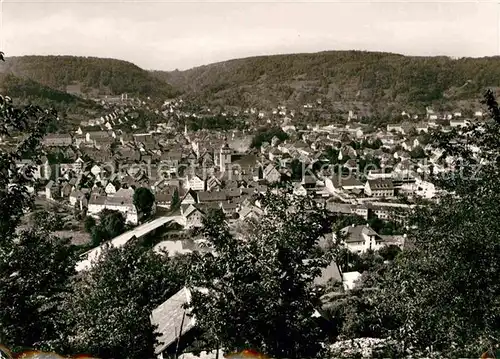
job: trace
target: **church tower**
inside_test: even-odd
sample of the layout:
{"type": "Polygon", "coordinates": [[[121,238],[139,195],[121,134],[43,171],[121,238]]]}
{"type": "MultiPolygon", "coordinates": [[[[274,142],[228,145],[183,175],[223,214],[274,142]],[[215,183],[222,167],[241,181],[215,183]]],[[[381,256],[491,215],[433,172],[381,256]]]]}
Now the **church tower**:
{"type": "Polygon", "coordinates": [[[229,169],[229,168],[231,164],[231,149],[230,149],[226,138],[224,144],[221,148],[220,150],[219,161],[219,167],[221,172],[224,172],[229,169]]]}

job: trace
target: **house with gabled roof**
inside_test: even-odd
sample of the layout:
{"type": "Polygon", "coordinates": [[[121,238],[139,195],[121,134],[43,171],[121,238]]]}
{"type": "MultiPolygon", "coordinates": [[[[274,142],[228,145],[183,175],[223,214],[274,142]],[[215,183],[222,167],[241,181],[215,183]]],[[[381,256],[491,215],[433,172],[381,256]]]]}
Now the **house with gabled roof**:
{"type": "Polygon", "coordinates": [[[206,151],[200,155],[199,159],[199,163],[203,166],[214,166],[215,162],[214,163],[214,158],[213,153],[209,151],[206,151]]]}
{"type": "Polygon", "coordinates": [[[196,204],[181,204],[181,215],[184,219],[185,223],[185,228],[188,229],[194,228],[198,228],[202,227],[202,220],[205,214],[205,212],[196,204]]]}
{"type": "Polygon", "coordinates": [[[187,190],[191,189],[195,191],[204,191],[205,189],[205,180],[200,176],[202,175],[194,174],[189,174],[186,178],[184,183],[185,187],[187,190]]]}
{"type": "Polygon", "coordinates": [[[222,188],[222,184],[220,180],[214,175],[211,176],[206,179],[206,190],[209,191],[214,191],[219,190],[222,188]]]}
{"type": "Polygon", "coordinates": [[[271,183],[279,182],[281,179],[281,173],[275,168],[274,164],[270,163],[266,167],[263,172],[263,178],[267,181],[271,183]]]}
{"type": "Polygon", "coordinates": [[[392,179],[382,178],[378,178],[376,179],[370,179],[366,182],[365,187],[365,193],[367,196],[380,197],[394,197],[394,185],[392,179]]]}
{"type": "Polygon", "coordinates": [[[180,193],[181,197],[181,203],[184,204],[194,204],[198,203],[198,197],[196,193],[192,190],[188,190],[185,194],[180,193]]]}
{"type": "Polygon", "coordinates": [[[106,184],[105,190],[106,194],[115,194],[117,190],[115,185],[111,182],[110,182],[106,184]]]}
{"type": "Polygon", "coordinates": [[[171,207],[173,197],[173,193],[163,192],[158,193],[155,194],[155,198],[156,206],[159,208],[167,208],[167,209],[171,207]]]}
{"type": "Polygon", "coordinates": [[[190,309],[185,307],[191,302],[191,292],[188,288],[184,287],[183,288],[152,311],[150,319],[152,324],[157,327],[156,332],[159,333],[158,342],[155,348],[155,353],[158,359],[164,359],[172,357],[177,352],[182,353],[186,347],[195,339],[196,333],[196,320],[194,316],[190,316],[190,309]]]}
{"type": "Polygon", "coordinates": [[[116,210],[120,212],[124,215],[126,222],[129,222],[133,224],[137,224],[139,219],[139,215],[136,208],[133,203],[133,195],[134,191],[131,189],[120,188],[114,195],[107,196],[102,194],[92,194],[88,202],[88,214],[92,216],[97,217],[100,212],[105,209],[116,210]]]}
{"type": "Polygon", "coordinates": [[[210,192],[206,191],[199,191],[201,192],[197,192],[198,198],[198,203],[217,202],[227,201],[227,195],[225,191],[214,191],[210,192]]]}
{"type": "Polygon", "coordinates": [[[357,253],[361,253],[365,252],[369,250],[377,250],[383,247],[384,243],[383,238],[368,225],[354,225],[343,228],[340,232],[347,237],[343,240],[343,244],[351,251],[357,253]]]}

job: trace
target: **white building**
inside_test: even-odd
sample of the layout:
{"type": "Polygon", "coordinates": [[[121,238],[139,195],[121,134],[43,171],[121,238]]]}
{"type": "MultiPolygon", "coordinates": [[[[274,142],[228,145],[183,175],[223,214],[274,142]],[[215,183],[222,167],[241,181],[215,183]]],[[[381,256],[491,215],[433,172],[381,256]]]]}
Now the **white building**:
{"type": "Polygon", "coordinates": [[[98,217],[99,213],[105,209],[120,211],[124,216],[127,223],[136,224],[138,223],[139,219],[138,211],[133,203],[133,189],[119,189],[114,195],[104,196],[93,196],[89,199],[88,206],[88,214],[94,217],[98,217]]]}
{"type": "Polygon", "coordinates": [[[450,126],[453,127],[465,127],[469,124],[467,120],[458,118],[450,120],[450,126]]]}
{"type": "Polygon", "coordinates": [[[377,250],[381,248],[385,245],[383,238],[379,235],[371,228],[367,225],[351,225],[353,226],[346,227],[341,230],[341,234],[347,235],[347,238],[345,239],[344,244],[351,252],[360,253],[365,252],[369,250],[377,250]]]}
{"type": "Polygon", "coordinates": [[[421,180],[417,178],[415,183],[416,189],[415,194],[421,197],[428,199],[434,198],[436,195],[437,191],[434,184],[430,182],[421,180]]]}
{"type": "Polygon", "coordinates": [[[188,190],[199,191],[204,191],[205,189],[205,181],[198,175],[191,175],[187,176],[184,184],[186,189],[188,190]]]}
{"type": "Polygon", "coordinates": [[[110,182],[106,185],[105,190],[106,194],[111,195],[116,194],[116,188],[114,184],[110,182]]]}
{"type": "Polygon", "coordinates": [[[184,219],[185,223],[185,227],[186,229],[203,227],[202,226],[202,221],[204,214],[201,210],[194,205],[192,204],[188,204],[190,205],[182,205],[181,208],[181,214],[184,219]]]}
{"type": "Polygon", "coordinates": [[[361,276],[361,273],[357,271],[352,271],[354,272],[346,272],[342,273],[342,278],[344,289],[345,290],[352,290],[356,286],[357,282],[361,276]]]}

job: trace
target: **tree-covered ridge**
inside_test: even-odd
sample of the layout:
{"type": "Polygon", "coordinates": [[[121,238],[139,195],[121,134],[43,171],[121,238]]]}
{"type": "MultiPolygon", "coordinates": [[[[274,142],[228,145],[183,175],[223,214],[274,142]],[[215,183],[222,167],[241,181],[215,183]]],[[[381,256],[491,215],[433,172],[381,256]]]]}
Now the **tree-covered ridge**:
{"type": "Polygon", "coordinates": [[[170,97],[174,92],[171,86],[155,78],[148,72],[129,62],[120,60],[90,57],[62,56],[23,56],[21,57],[11,57],[8,62],[0,65],[0,72],[11,73],[19,77],[31,79],[44,85],[58,90],[65,91],[67,85],[80,84],[82,93],[117,94],[124,93],[155,97],[170,97]]]}
{"type": "Polygon", "coordinates": [[[95,102],[83,99],[65,92],[48,87],[30,79],[26,79],[15,76],[11,74],[4,74],[0,73],[0,91],[7,93],[14,99],[18,99],[23,102],[44,106],[51,107],[58,109],[69,111],[73,108],[79,107],[83,109],[95,109],[99,106],[95,102]]]}
{"type": "Polygon", "coordinates": [[[290,102],[313,99],[324,96],[336,101],[359,101],[373,104],[379,101],[389,103],[412,104],[420,105],[445,101],[478,100],[486,87],[497,87],[500,82],[500,61],[497,57],[452,59],[445,57],[412,57],[388,53],[353,51],[329,51],[327,52],[253,57],[233,60],[203,66],[184,71],[162,73],[155,72],[156,76],[184,90],[196,92],[196,96],[201,99],[225,99],[233,102],[240,100],[256,104],[265,104],[273,101],[282,102],[290,102]]]}

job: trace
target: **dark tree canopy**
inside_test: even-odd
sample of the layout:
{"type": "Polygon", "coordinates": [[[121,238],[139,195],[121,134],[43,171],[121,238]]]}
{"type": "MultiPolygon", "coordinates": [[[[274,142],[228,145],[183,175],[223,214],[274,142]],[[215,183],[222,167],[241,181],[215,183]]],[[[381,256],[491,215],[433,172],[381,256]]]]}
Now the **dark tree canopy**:
{"type": "Polygon", "coordinates": [[[121,212],[114,210],[104,209],[106,210],[101,211],[99,215],[100,221],[100,226],[105,230],[109,237],[113,238],[119,235],[124,232],[125,226],[125,220],[124,216],[121,212]]]}
{"type": "Polygon", "coordinates": [[[193,295],[193,312],[200,326],[206,333],[212,348],[219,346],[228,351],[247,349],[254,349],[274,357],[287,358],[311,358],[321,351],[320,342],[324,339],[324,335],[312,315],[319,304],[320,291],[314,290],[313,280],[333,258],[316,249],[318,239],[329,230],[327,213],[317,207],[310,198],[289,198],[285,195],[273,195],[268,193],[262,200],[267,213],[258,224],[252,226],[241,235],[233,235],[226,224],[224,214],[218,210],[213,212],[205,219],[203,233],[214,246],[217,256],[210,254],[202,255],[196,262],[191,282],[192,288],[206,288],[207,292],[194,290],[193,295]]]}
{"type": "Polygon", "coordinates": [[[484,122],[475,123],[467,129],[446,134],[437,134],[434,143],[445,150],[443,155],[457,158],[455,170],[451,175],[436,178],[436,182],[445,188],[454,191],[441,197],[439,203],[417,208],[410,223],[412,229],[408,236],[411,246],[396,257],[393,266],[384,277],[382,284],[383,291],[376,292],[374,301],[380,304],[378,310],[380,323],[388,335],[402,341],[405,349],[410,349],[418,355],[438,354],[444,357],[466,357],[475,356],[498,345],[500,334],[500,303],[498,295],[500,291],[500,278],[497,274],[500,270],[500,245],[498,213],[500,198],[498,191],[499,172],[497,162],[500,157],[500,111],[492,93],[488,92],[485,97],[492,117],[484,122]],[[476,145],[481,151],[473,152],[470,145],[476,145]],[[482,161],[482,166],[475,166],[482,161]]]}
{"type": "Polygon", "coordinates": [[[91,216],[86,216],[84,220],[84,227],[86,232],[91,233],[93,228],[96,226],[96,220],[91,216]]]}
{"type": "Polygon", "coordinates": [[[133,198],[133,202],[137,209],[139,213],[142,213],[146,218],[151,214],[155,200],[154,196],[150,189],[144,187],[140,187],[135,190],[133,198]]]}
{"type": "Polygon", "coordinates": [[[64,347],[67,330],[60,308],[63,300],[63,294],[69,291],[69,280],[74,273],[76,258],[67,240],[63,240],[50,236],[47,232],[27,231],[18,235],[16,244],[0,246],[0,302],[2,303],[0,311],[0,336],[2,344],[8,345],[12,348],[36,348],[48,350],[60,349],[64,347]]]}
{"type": "Polygon", "coordinates": [[[181,201],[179,194],[179,190],[176,188],[172,196],[171,205],[171,210],[175,210],[175,209],[179,208],[181,201]]]}
{"type": "Polygon", "coordinates": [[[70,346],[74,352],[82,352],[104,359],[124,358],[130,359],[153,358],[156,340],[155,329],[150,322],[151,311],[179,290],[183,283],[183,275],[178,271],[180,267],[166,255],[158,254],[133,242],[122,248],[109,248],[93,267],[74,282],[73,291],[66,303],[72,330],[70,346]]]}
{"type": "Polygon", "coordinates": [[[40,225],[32,230],[19,230],[19,226],[24,210],[32,207],[33,197],[28,193],[27,186],[33,185],[32,175],[26,175],[34,170],[29,166],[20,170],[16,169],[15,162],[25,158],[39,159],[33,155],[40,153],[40,142],[45,133],[46,124],[58,117],[54,111],[33,106],[15,107],[9,97],[0,96],[0,135],[4,136],[23,135],[21,142],[12,150],[0,149],[0,229],[2,235],[0,241],[0,331],[0,342],[13,348],[30,347],[49,349],[60,348],[65,341],[66,328],[58,310],[64,293],[68,291],[69,278],[74,274],[75,256],[67,241],[54,238],[47,230],[46,226],[40,225]]]}
{"type": "Polygon", "coordinates": [[[256,134],[255,134],[252,140],[251,144],[251,148],[259,148],[263,145],[262,144],[266,142],[270,144],[272,139],[276,136],[280,141],[282,141],[286,140],[289,136],[280,128],[272,128],[270,129],[261,130],[256,134]]]}

